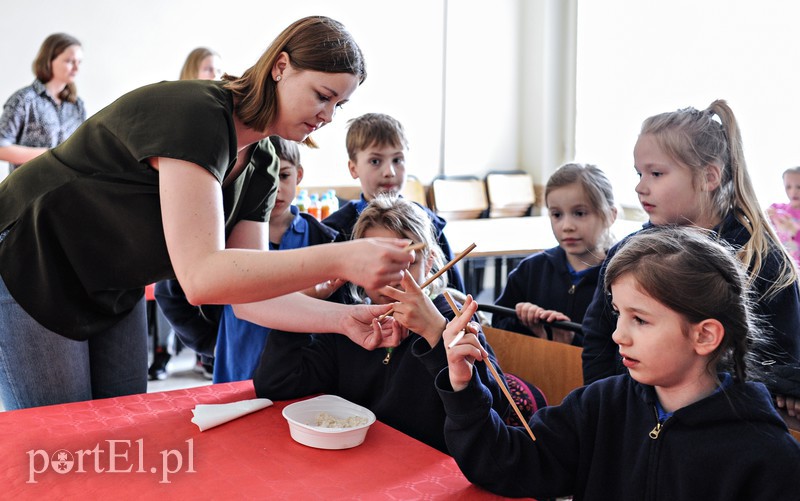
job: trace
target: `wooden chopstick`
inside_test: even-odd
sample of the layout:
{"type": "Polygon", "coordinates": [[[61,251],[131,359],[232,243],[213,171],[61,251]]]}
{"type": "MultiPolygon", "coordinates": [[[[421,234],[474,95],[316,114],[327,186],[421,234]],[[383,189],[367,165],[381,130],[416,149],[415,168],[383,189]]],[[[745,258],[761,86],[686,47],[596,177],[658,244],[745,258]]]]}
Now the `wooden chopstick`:
{"type": "MultiPolygon", "coordinates": [[[[484,360],[485,364],[488,368],[493,377],[501,389],[526,430],[534,442],[536,439],[526,420],[525,420],[507,388],[505,382],[500,377],[490,360],[484,360]]],[[[448,292],[444,291],[444,296],[456,316],[458,317],[462,314],[448,292]]]]}
{"type": "Polygon", "coordinates": [[[407,246],[402,250],[406,251],[415,251],[424,249],[427,245],[423,242],[419,242],[421,243],[412,243],[407,246]]]}
{"type": "MultiPolygon", "coordinates": [[[[472,243],[468,247],[429,278],[419,287],[423,289],[429,285],[439,277],[462,259],[476,247],[476,243],[472,243]]],[[[392,314],[395,310],[391,309],[386,313],[378,317],[378,320],[381,321],[392,314]]]]}

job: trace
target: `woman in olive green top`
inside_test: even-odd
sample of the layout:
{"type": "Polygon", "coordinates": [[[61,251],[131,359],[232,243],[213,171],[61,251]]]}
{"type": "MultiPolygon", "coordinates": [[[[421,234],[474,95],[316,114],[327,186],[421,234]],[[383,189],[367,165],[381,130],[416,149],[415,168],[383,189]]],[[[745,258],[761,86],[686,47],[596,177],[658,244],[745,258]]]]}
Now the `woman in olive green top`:
{"type": "Polygon", "coordinates": [[[275,135],[314,146],[309,134],[332,120],[337,107],[347,101],[366,75],[361,51],[344,27],[332,19],[314,16],[296,21],[277,37],[255,65],[238,78],[226,76],[222,82],[194,81],[162,82],[128,93],[88,120],[65,142],[8,176],[0,186],[0,395],[6,410],[136,393],[146,391],[147,351],[143,290],[144,285],[176,276],[192,304],[230,303],[242,317],[286,330],[330,332],[332,328],[369,348],[395,345],[399,340],[391,321],[379,323],[374,319],[390,307],[347,307],[292,293],[336,277],[373,287],[399,280],[414,254],[402,249],[407,242],[391,239],[362,240],[275,253],[266,252],[269,213],[275,197],[278,161],[266,136],[275,135]]]}

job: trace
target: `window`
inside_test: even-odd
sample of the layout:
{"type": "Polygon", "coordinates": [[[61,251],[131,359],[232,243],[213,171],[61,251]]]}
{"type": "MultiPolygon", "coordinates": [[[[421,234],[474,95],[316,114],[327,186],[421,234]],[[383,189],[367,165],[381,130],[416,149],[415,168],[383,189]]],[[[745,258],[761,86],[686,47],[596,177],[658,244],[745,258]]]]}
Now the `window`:
{"type": "Polygon", "coordinates": [[[741,129],[748,168],[762,207],[785,199],[781,178],[782,170],[800,164],[800,40],[795,21],[800,18],[800,4],[778,0],[755,2],[744,0],[675,0],[668,2],[625,0],[586,1],[579,2],[578,17],[576,155],[578,161],[594,163],[606,171],[614,184],[616,198],[623,204],[639,206],[634,190],[637,179],[634,172],[632,153],[641,123],[648,116],[689,106],[702,109],[718,98],[726,99],[735,113],[741,129]]]}

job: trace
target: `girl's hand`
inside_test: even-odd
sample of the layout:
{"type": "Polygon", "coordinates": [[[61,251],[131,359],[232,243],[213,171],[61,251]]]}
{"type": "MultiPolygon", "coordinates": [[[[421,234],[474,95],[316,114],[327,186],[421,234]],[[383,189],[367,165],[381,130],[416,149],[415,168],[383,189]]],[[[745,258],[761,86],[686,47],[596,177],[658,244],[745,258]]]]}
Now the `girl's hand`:
{"type": "MultiPolygon", "coordinates": [[[[556,321],[570,321],[570,318],[561,312],[553,310],[541,310],[538,315],[540,322],[545,323],[550,323],[556,321]]],[[[553,341],[559,342],[567,344],[571,344],[574,337],[574,332],[568,330],[553,328],[551,328],[552,338],[553,341]]]]}
{"type": "Polygon", "coordinates": [[[442,335],[447,354],[450,382],[454,391],[460,391],[466,388],[473,375],[473,366],[475,361],[488,359],[488,354],[481,345],[477,337],[478,327],[475,323],[470,322],[470,318],[477,312],[477,303],[468,295],[460,316],[449,322],[442,335]],[[450,349],[450,344],[462,330],[466,331],[464,336],[450,349]]]}
{"type": "Polygon", "coordinates": [[[342,250],[341,256],[338,263],[342,271],[339,276],[344,279],[369,289],[376,289],[392,283],[398,283],[402,278],[403,270],[407,269],[414,259],[414,251],[407,251],[403,250],[408,244],[408,240],[387,238],[364,238],[338,244],[342,250]]]}
{"type": "Polygon", "coordinates": [[[517,303],[515,308],[519,321],[533,333],[537,337],[546,339],[547,335],[540,321],[540,313],[545,311],[547,311],[537,305],[527,302],[520,303],[517,303]]]}
{"type": "Polygon", "coordinates": [[[390,310],[392,305],[355,305],[347,307],[349,315],[344,318],[343,332],[350,340],[368,350],[398,346],[402,340],[408,336],[408,331],[391,317],[385,317],[381,322],[377,318],[390,310]]]}
{"type": "Polygon", "coordinates": [[[800,399],[788,396],[782,395],[776,395],[776,404],[779,409],[785,409],[788,415],[794,417],[800,417],[800,399]]]}
{"type": "Polygon", "coordinates": [[[430,299],[418,285],[411,274],[406,271],[401,282],[402,290],[389,286],[382,289],[382,293],[398,302],[393,305],[394,311],[393,315],[396,320],[410,331],[414,332],[425,338],[431,347],[435,347],[441,338],[443,330],[447,322],[430,299]]]}
{"type": "Polygon", "coordinates": [[[323,300],[327,299],[343,285],[347,283],[347,281],[342,279],[332,279],[325,282],[321,283],[300,292],[310,297],[323,300]]]}
{"type": "Polygon", "coordinates": [[[768,209],[768,215],[769,215],[774,227],[779,230],[792,236],[796,235],[799,228],[798,222],[788,213],[782,210],[775,210],[774,208],[770,208],[771,210],[768,209]]]}

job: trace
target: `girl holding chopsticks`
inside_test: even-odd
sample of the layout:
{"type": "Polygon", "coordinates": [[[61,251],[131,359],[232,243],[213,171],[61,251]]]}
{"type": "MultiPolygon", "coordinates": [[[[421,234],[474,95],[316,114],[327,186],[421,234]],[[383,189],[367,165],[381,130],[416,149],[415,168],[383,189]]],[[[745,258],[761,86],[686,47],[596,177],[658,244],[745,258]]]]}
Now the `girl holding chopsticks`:
{"type": "MultiPolygon", "coordinates": [[[[473,482],[501,495],[545,497],[571,496],[576,499],[655,500],[693,499],[714,500],[748,499],[753,500],[794,499],[800,490],[800,448],[773,407],[765,385],[748,381],[753,367],[747,349],[762,339],[751,309],[745,270],[727,245],[714,242],[703,230],[687,227],[665,227],[642,231],[629,239],[609,262],[604,278],[618,322],[613,338],[630,374],[614,376],[573,391],[560,406],[544,407],[529,420],[535,442],[521,429],[506,426],[490,407],[494,398],[473,375],[487,354],[470,334],[448,351],[448,368],[437,377],[436,384],[448,415],[444,430],[448,447],[465,475],[473,482]]],[[[449,324],[443,335],[447,343],[467,324],[459,318],[449,324]]],[[[469,316],[478,306],[468,298],[462,311],[469,316]]]]}
{"type": "MultiPolygon", "coordinates": [[[[443,432],[445,411],[433,385],[434,378],[448,364],[441,333],[454,315],[442,293],[446,283],[446,275],[441,275],[422,291],[418,285],[443,267],[442,253],[437,243],[430,218],[420,207],[404,198],[389,194],[382,194],[375,197],[362,212],[353,230],[353,239],[377,237],[402,238],[425,244],[423,249],[415,251],[415,259],[406,271],[402,280],[385,287],[352,289],[357,302],[367,304],[393,304],[394,334],[403,340],[396,348],[383,350],[367,350],[342,336],[323,334],[297,334],[273,330],[270,334],[253,377],[257,396],[278,400],[293,399],[318,393],[335,394],[372,410],[381,421],[447,454],[443,432]]],[[[510,413],[509,406],[485,364],[477,373],[482,385],[493,397],[495,411],[506,418],[510,413]]],[[[488,361],[498,367],[494,356],[482,333],[477,331],[474,338],[487,355],[488,361]]]]}
{"type": "Polygon", "coordinates": [[[613,242],[610,229],[617,216],[611,183],[601,169],[591,164],[568,163],[558,168],[550,177],[545,188],[545,201],[553,233],[559,245],[526,258],[509,274],[507,284],[495,304],[517,310],[515,316],[496,314],[491,317],[493,327],[536,336],[578,346],[582,345],[583,336],[572,331],[551,327],[548,323],[554,321],[572,321],[580,323],[593,297],[599,276],[600,266],[613,242]]]}

